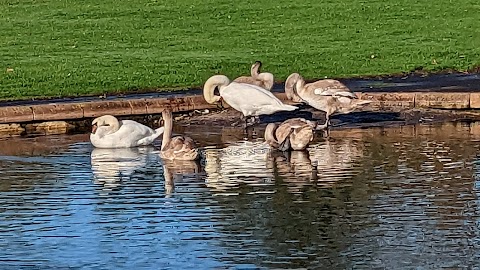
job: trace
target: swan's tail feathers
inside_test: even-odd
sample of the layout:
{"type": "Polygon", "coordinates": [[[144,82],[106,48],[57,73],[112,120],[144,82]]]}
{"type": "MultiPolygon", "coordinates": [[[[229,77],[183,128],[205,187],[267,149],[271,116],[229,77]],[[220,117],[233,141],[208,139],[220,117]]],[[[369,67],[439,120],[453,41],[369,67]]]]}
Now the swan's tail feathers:
{"type": "Polygon", "coordinates": [[[284,104],[283,107],[284,110],[289,111],[293,111],[297,109],[298,109],[298,107],[290,105],[284,104]]]}
{"type": "Polygon", "coordinates": [[[140,139],[137,143],[138,146],[143,146],[152,144],[154,140],[158,138],[159,136],[163,134],[164,130],[164,127],[162,127],[155,129],[155,132],[151,135],[147,137],[140,139]]]}
{"type": "Polygon", "coordinates": [[[364,104],[368,104],[374,101],[370,100],[360,100],[359,99],[358,104],[363,105],[364,104]]]}
{"type": "Polygon", "coordinates": [[[186,158],[186,160],[196,160],[200,157],[198,149],[195,148],[193,149],[187,153],[186,158]]]}
{"type": "Polygon", "coordinates": [[[373,102],[374,101],[368,100],[355,100],[355,103],[356,107],[362,107],[367,105],[373,102]]]}

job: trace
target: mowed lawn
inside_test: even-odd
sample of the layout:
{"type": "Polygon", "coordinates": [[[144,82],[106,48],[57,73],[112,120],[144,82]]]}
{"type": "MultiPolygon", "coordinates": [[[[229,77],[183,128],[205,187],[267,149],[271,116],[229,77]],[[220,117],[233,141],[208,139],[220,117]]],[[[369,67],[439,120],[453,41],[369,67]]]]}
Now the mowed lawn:
{"type": "Polygon", "coordinates": [[[284,81],[291,72],[299,72],[307,79],[387,74],[422,69],[432,71],[447,69],[466,70],[480,64],[480,2],[476,0],[372,0],[368,1],[316,0],[292,1],[288,0],[222,1],[177,0],[173,1],[147,0],[34,0],[0,0],[0,99],[19,99],[35,97],[73,96],[110,93],[178,89],[201,87],[206,79],[212,75],[222,73],[232,78],[249,73],[250,65],[257,59],[264,63],[263,69],[273,73],[278,81],[284,81]]]}

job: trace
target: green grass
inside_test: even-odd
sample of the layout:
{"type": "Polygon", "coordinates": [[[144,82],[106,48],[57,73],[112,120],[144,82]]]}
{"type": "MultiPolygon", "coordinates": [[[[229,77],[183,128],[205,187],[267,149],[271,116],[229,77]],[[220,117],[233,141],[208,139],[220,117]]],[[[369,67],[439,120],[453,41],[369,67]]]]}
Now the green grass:
{"type": "Polygon", "coordinates": [[[283,81],[291,72],[298,72],[308,79],[328,77],[344,77],[387,74],[411,71],[420,67],[430,72],[446,69],[466,70],[480,64],[480,2],[476,0],[375,0],[367,1],[315,0],[293,1],[289,0],[219,1],[177,0],[173,1],[147,0],[0,0],[0,99],[18,99],[36,97],[72,96],[154,89],[183,89],[201,86],[210,75],[221,73],[233,78],[248,73],[252,61],[261,60],[264,64],[264,70],[274,73],[276,80],[283,81]]]}

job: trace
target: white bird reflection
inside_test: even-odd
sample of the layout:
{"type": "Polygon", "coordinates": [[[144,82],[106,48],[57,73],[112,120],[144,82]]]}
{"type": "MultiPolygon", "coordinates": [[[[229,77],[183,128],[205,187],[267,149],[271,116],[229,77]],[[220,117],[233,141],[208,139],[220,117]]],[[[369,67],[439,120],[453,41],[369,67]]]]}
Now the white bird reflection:
{"type": "Polygon", "coordinates": [[[105,189],[110,189],[120,186],[123,180],[128,180],[135,171],[136,170],[146,166],[148,159],[148,153],[154,150],[152,147],[144,147],[140,148],[129,148],[107,149],[94,148],[91,154],[91,165],[95,183],[103,185],[105,189]]]}
{"type": "Polygon", "coordinates": [[[206,183],[208,187],[214,188],[220,190],[227,190],[233,187],[237,187],[239,184],[244,183],[250,185],[263,185],[272,183],[274,178],[272,168],[268,163],[268,159],[270,148],[265,142],[260,142],[242,141],[234,143],[223,149],[215,149],[209,148],[205,149],[205,161],[206,183]]]}
{"type": "Polygon", "coordinates": [[[281,153],[277,151],[272,151],[266,142],[258,142],[243,141],[232,144],[222,149],[215,149],[209,148],[205,149],[205,160],[206,183],[208,187],[224,191],[237,187],[241,184],[246,184],[252,186],[268,185],[273,183],[275,178],[274,171],[279,175],[291,193],[299,193],[307,186],[314,185],[328,187],[337,184],[340,180],[347,179],[356,174],[355,161],[363,155],[362,147],[352,140],[344,139],[345,140],[325,141],[311,145],[307,151],[294,151],[287,153],[281,153]]]}

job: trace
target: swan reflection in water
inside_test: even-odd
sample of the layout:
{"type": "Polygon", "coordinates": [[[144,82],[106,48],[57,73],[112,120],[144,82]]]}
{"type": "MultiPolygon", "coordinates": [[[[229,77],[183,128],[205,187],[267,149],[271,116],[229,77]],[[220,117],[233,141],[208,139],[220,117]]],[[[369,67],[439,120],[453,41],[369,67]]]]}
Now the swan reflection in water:
{"type": "Polygon", "coordinates": [[[144,147],[140,148],[126,148],[108,149],[94,148],[91,154],[91,166],[94,177],[94,182],[103,186],[105,190],[113,189],[121,185],[123,181],[128,180],[136,170],[145,167],[149,159],[150,155],[155,149],[152,147],[144,147]]]}
{"type": "Polygon", "coordinates": [[[268,185],[272,183],[274,178],[272,168],[268,163],[270,147],[265,142],[255,141],[243,141],[236,142],[222,149],[205,148],[205,161],[206,183],[208,187],[223,191],[237,187],[241,184],[254,185],[254,186],[263,185],[268,185]]]}
{"type": "Polygon", "coordinates": [[[319,142],[312,145],[305,151],[280,152],[273,150],[264,142],[251,142],[245,141],[234,143],[224,149],[205,149],[205,169],[207,186],[215,189],[224,191],[235,188],[242,184],[246,184],[251,186],[270,185],[275,181],[275,173],[288,188],[289,192],[299,193],[307,186],[332,187],[342,180],[350,178],[357,173],[355,166],[355,161],[363,155],[362,147],[354,141],[347,138],[340,140],[319,142]]]}
{"type": "Polygon", "coordinates": [[[274,163],[279,174],[287,184],[289,192],[296,193],[300,192],[307,186],[312,186],[329,188],[333,186],[341,184],[341,180],[351,179],[352,176],[358,173],[355,165],[359,158],[363,156],[362,146],[349,138],[344,139],[338,139],[334,141],[323,141],[313,144],[305,151],[293,151],[285,153],[273,155],[274,163]]]}
{"type": "MultiPolygon", "coordinates": [[[[293,151],[289,153],[276,153],[270,149],[269,145],[262,141],[242,141],[233,143],[223,149],[205,148],[205,160],[206,186],[222,191],[230,190],[245,184],[251,186],[272,186],[275,180],[274,170],[292,193],[298,193],[306,186],[316,185],[326,187],[330,187],[343,179],[351,178],[356,173],[354,163],[363,153],[362,148],[355,141],[347,139],[319,142],[310,146],[306,151],[293,151]]],[[[102,184],[105,189],[112,189],[120,185],[123,181],[128,180],[135,171],[146,166],[150,156],[156,150],[150,148],[94,149],[91,155],[92,170],[94,174],[95,183],[102,184]]],[[[198,161],[163,161],[163,168],[166,195],[171,195],[174,191],[175,183],[191,177],[200,180],[199,175],[202,169],[198,161]]],[[[152,155],[159,159],[158,154],[152,155]]]]}
{"type": "Polygon", "coordinates": [[[358,160],[363,156],[363,144],[350,138],[343,139],[335,139],[335,141],[331,141],[327,140],[311,145],[308,149],[311,162],[316,165],[318,176],[318,186],[330,187],[333,185],[338,183],[343,180],[350,178],[358,173],[356,165],[358,160]]]}
{"type": "Polygon", "coordinates": [[[310,160],[309,152],[305,150],[306,151],[292,151],[288,152],[272,151],[270,155],[270,161],[273,167],[286,185],[289,193],[302,193],[305,187],[315,185],[317,178],[317,168],[310,160]]]}
{"type": "Polygon", "coordinates": [[[175,160],[164,160],[163,168],[165,184],[165,196],[170,197],[175,189],[175,183],[180,182],[187,178],[194,178],[199,181],[199,176],[201,172],[201,166],[198,160],[193,161],[175,160]]]}
{"type": "Polygon", "coordinates": [[[91,165],[95,183],[103,186],[103,190],[112,190],[122,185],[124,182],[129,180],[136,171],[142,171],[147,168],[147,163],[151,161],[158,164],[156,167],[160,169],[159,165],[163,162],[163,172],[165,183],[165,195],[170,196],[174,190],[174,183],[190,177],[194,177],[198,179],[201,168],[199,161],[170,161],[166,160],[162,161],[159,156],[159,151],[152,147],[143,147],[141,148],[129,148],[107,149],[94,148],[91,154],[91,165]]]}

